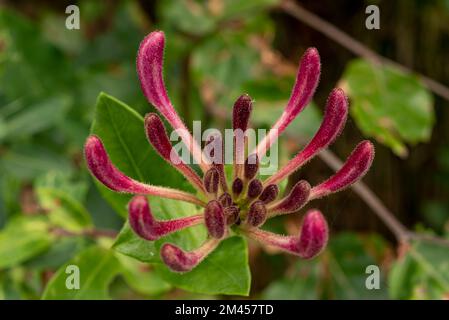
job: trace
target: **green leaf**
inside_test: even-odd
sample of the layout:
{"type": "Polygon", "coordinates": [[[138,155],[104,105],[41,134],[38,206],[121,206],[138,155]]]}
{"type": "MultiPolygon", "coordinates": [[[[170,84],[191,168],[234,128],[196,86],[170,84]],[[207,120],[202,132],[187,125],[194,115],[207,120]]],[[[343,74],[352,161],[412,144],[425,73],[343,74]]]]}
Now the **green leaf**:
{"type": "Polygon", "coordinates": [[[358,126],[366,136],[373,137],[379,142],[391,148],[394,153],[402,157],[407,156],[406,142],[413,145],[422,142],[429,141],[434,120],[433,101],[432,96],[415,75],[406,74],[390,66],[375,65],[361,59],[357,59],[348,64],[342,79],[342,85],[351,99],[350,112],[358,126]]]}
{"type": "MultiPolygon", "coordinates": [[[[155,242],[147,241],[139,238],[126,223],[113,246],[116,251],[144,262],[157,263],[156,268],[164,280],[173,285],[193,292],[211,294],[232,294],[247,295],[250,287],[250,275],[248,263],[246,243],[241,237],[234,237],[226,240],[196,268],[189,272],[182,275],[172,272],[161,263],[159,249],[163,243],[169,242],[178,245],[186,250],[192,250],[198,248],[207,238],[207,231],[203,225],[191,227],[167,236],[155,242]]],[[[151,209],[156,218],[166,220],[197,214],[198,210],[193,204],[158,198],[150,198],[151,209]]]]}
{"type": "Polygon", "coordinates": [[[198,293],[213,294],[241,295],[246,296],[249,294],[251,278],[248,262],[247,244],[245,239],[241,237],[236,236],[227,239],[222,242],[217,249],[212,252],[206,259],[190,272],[182,274],[171,272],[165,265],[160,264],[155,267],[157,272],[168,282],[179,288],[198,293]]]}
{"type": "Polygon", "coordinates": [[[49,219],[55,224],[69,230],[76,231],[92,226],[91,217],[83,205],[68,194],[61,190],[45,187],[37,187],[36,192],[40,205],[47,211],[49,219]]]}
{"type": "Polygon", "coordinates": [[[449,251],[446,246],[434,243],[422,242],[417,241],[408,248],[406,255],[402,257],[395,263],[389,276],[390,296],[395,299],[441,299],[446,297],[449,292],[449,251]]]}
{"type": "Polygon", "coordinates": [[[48,232],[48,224],[42,219],[34,217],[24,217],[22,216],[10,221],[4,229],[0,231],[0,269],[11,267],[19,264],[33,257],[46,251],[49,247],[53,239],[52,235],[48,232]]]}
{"type": "Polygon", "coordinates": [[[318,259],[308,261],[306,260],[297,262],[295,266],[295,272],[292,272],[287,276],[271,283],[263,292],[262,299],[275,300],[298,300],[319,299],[320,274],[322,271],[318,259]]]}
{"type": "Polygon", "coordinates": [[[118,275],[121,270],[120,263],[112,251],[100,247],[92,246],[82,252],[70,261],[61,267],[52,278],[48,284],[43,294],[42,299],[49,300],[60,300],[109,299],[108,288],[113,279],[118,275]],[[66,282],[71,273],[66,273],[66,267],[73,264],[79,268],[79,273],[80,289],[67,289],[66,282]]]}
{"type": "Polygon", "coordinates": [[[30,136],[53,126],[64,120],[64,117],[71,103],[70,99],[66,96],[58,96],[56,97],[51,97],[44,100],[33,105],[27,106],[20,112],[8,118],[6,123],[2,127],[0,131],[0,140],[10,140],[30,136]]]}
{"type": "Polygon", "coordinates": [[[147,241],[137,236],[130,227],[127,221],[124,226],[120,232],[113,246],[116,251],[136,259],[143,262],[160,262],[160,260],[157,249],[155,247],[154,242],[147,241]]]}
{"type": "Polygon", "coordinates": [[[370,275],[366,273],[366,268],[370,265],[381,266],[378,257],[384,255],[385,243],[382,238],[375,235],[368,236],[363,238],[353,233],[343,233],[331,239],[328,249],[328,267],[330,271],[332,294],[331,298],[342,299],[381,299],[387,296],[385,280],[383,276],[384,272],[380,271],[380,289],[370,290],[366,288],[366,279],[370,275]]]}
{"type": "MultiPolygon", "coordinates": [[[[185,178],[163,160],[160,157],[153,149],[147,140],[145,135],[143,118],[135,111],[123,103],[112,97],[106,94],[102,93],[98,96],[94,122],[92,128],[92,133],[100,137],[113,163],[123,172],[127,175],[142,182],[148,182],[152,184],[178,188],[182,189],[185,184],[185,178]]],[[[105,198],[122,216],[126,216],[126,205],[131,196],[117,193],[110,190],[97,182],[101,192],[105,198]]]]}
{"type": "Polygon", "coordinates": [[[171,285],[161,279],[161,277],[153,271],[151,267],[146,264],[137,261],[131,258],[118,254],[117,257],[121,263],[123,268],[123,275],[126,282],[129,286],[137,292],[146,295],[152,296],[161,294],[171,289],[171,285]]]}

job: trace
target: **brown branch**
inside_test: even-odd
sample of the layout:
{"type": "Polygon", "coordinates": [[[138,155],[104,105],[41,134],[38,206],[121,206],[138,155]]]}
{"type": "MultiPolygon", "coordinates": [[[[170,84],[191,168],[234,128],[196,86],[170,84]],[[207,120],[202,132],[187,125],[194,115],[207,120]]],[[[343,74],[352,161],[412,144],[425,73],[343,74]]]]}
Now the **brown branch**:
{"type": "Polygon", "coordinates": [[[69,231],[69,230],[57,227],[55,227],[50,230],[51,234],[52,232],[55,236],[64,237],[74,237],[81,236],[88,237],[96,239],[102,237],[115,238],[118,234],[116,231],[112,230],[90,229],[88,229],[78,232],[69,231]]]}
{"type": "Polygon", "coordinates": [[[287,13],[307,25],[320,32],[355,54],[373,62],[392,66],[405,73],[414,73],[418,75],[421,80],[431,91],[449,101],[449,88],[446,86],[424,75],[417,73],[410,69],[396,62],[382,56],[373,51],[338,28],[330,23],[322,19],[318,16],[299,5],[291,0],[283,0],[280,5],[280,8],[287,13]]]}

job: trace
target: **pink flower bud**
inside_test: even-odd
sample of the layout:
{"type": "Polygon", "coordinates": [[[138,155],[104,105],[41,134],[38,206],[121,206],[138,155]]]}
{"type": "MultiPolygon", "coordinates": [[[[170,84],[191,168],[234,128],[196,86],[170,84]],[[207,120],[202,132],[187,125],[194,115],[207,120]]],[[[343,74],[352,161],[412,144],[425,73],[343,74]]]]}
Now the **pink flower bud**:
{"type": "Polygon", "coordinates": [[[233,110],[233,114],[232,121],[234,130],[239,129],[245,132],[248,126],[249,119],[252,109],[252,100],[250,96],[245,94],[238,98],[234,105],[233,110]]]}
{"type": "Polygon", "coordinates": [[[165,37],[163,32],[159,31],[154,31],[145,37],[145,39],[141,42],[137,56],[136,65],[141,87],[144,94],[150,103],[163,115],[173,128],[177,130],[185,144],[204,172],[208,167],[202,160],[200,147],[176,112],[167,94],[162,74],[163,68],[163,58],[165,43],[165,37]]]}
{"type": "Polygon", "coordinates": [[[146,114],[145,121],[145,129],[148,140],[161,157],[183,174],[186,178],[198,191],[204,192],[203,185],[201,179],[192,168],[184,163],[173,148],[167,135],[165,127],[158,115],[154,113],[146,114]]]}
{"type": "Polygon", "coordinates": [[[298,252],[303,258],[308,259],[312,258],[319,254],[326,245],[328,240],[328,226],[326,220],[319,210],[311,210],[306,213],[297,245],[297,249],[293,249],[298,252]]]}
{"type": "Polygon", "coordinates": [[[223,191],[226,192],[228,191],[228,187],[224,170],[224,148],[222,136],[218,134],[214,134],[209,137],[205,145],[205,150],[208,145],[213,144],[214,148],[211,150],[209,155],[205,155],[206,157],[211,158],[212,166],[218,171],[220,178],[220,184],[223,191]],[[215,148],[220,147],[219,154],[215,154],[215,148]]]}
{"type": "Polygon", "coordinates": [[[209,193],[214,195],[217,193],[220,179],[218,170],[213,167],[207,171],[204,175],[203,180],[205,190],[209,193]]]}
{"type": "Polygon", "coordinates": [[[208,231],[209,235],[215,238],[220,239],[224,237],[226,229],[226,221],[224,213],[223,208],[219,202],[215,200],[211,200],[207,205],[204,212],[204,218],[206,227],[208,231]]]}
{"type": "Polygon", "coordinates": [[[254,178],[257,174],[259,167],[259,160],[257,154],[254,153],[249,155],[244,164],[244,176],[246,180],[250,180],[254,178]]]}
{"type": "Polygon", "coordinates": [[[194,268],[217,247],[220,241],[212,238],[204,243],[201,247],[195,250],[189,252],[185,251],[178,247],[172,244],[168,243],[162,245],[160,252],[161,257],[163,261],[172,271],[179,272],[186,272],[190,271],[194,268]]]}
{"type": "Polygon", "coordinates": [[[369,141],[363,141],[357,145],[342,167],[330,178],[317,186],[313,187],[310,194],[310,199],[316,199],[341,190],[348,187],[363,177],[370,167],[374,158],[374,145],[369,141]]]}
{"type": "Polygon", "coordinates": [[[312,98],[318,84],[320,73],[320,58],[318,52],[315,48],[309,48],[304,54],[301,60],[296,79],[289,101],[285,110],[264,139],[259,143],[256,149],[259,157],[262,158],[266,153],[274,142],[276,142],[277,138],[287,127],[304,108],[308,105],[312,98]]]}
{"type": "Polygon", "coordinates": [[[299,236],[285,236],[279,235],[266,231],[255,228],[245,230],[248,236],[266,245],[272,246],[305,259],[311,259],[320,253],[326,246],[328,239],[328,226],[326,221],[322,214],[317,210],[310,210],[306,215],[304,219],[300,234],[299,236]]]}
{"type": "Polygon", "coordinates": [[[279,188],[277,185],[273,184],[270,184],[266,187],[265,187],[262,193],[259,197],[259,201],[260,200],[266,204],[267,204],[275,200],[277,197],[279,193],[279,188]]]}
{"type": "Polygon", "coordinates": [[[275,174],[268,178],[265,183],[272,183],[277,184],[297,170],[308,161],[312,159],[314,156],[334,142],[342,130],[346,121],[348,112],[348,103],[344,92],[340,89],[334,89],[329,96],[323,120],[319,129],[313,138],[304,149],[300,152],[284,167],[275,174]]]}
{"type": "Polygon", "coordinates": [[[281,127],[287,127],[290,122],[306,107],[311,100],[313,96],[319,81],[321,67],[319,54],[316,48],[308,48],[301,59],[295,83],[287,106],[285,112],[286,116],[285,121],[281,127]]]}
{"type": "Polygon", "coordinates": [[[247,221],[246,219],[247,224],[253,227],[257,227],[263,224],[265,221],[267,217],[267,210],[263,202],[258,200],[258,201],[253,202],[250,206],[247,217],[247,221]]]}
{"type": "Polygon", "coordinates": [[[166,91],[162,73],[163,69],[163,59],[165,43],[165,37],[163,32],[159,31],[154,31],[145,37],[145,38],[140,45],[137,57],[137,70],[140,80],[141,87],[144,94],[152,105],[153,104],[165,117],[169,118],[173,117],[170,113],[174,111],[172,107],[166,91]]]}
{"type": "Polygon", "coordinates": [[[257,197],[261,194],[263,187],[263,186],[261,181],[257,179],[252,179],[248,186],[247,196],[249,199],[253,199],[257,197]]]}
{"type": "Polygon", "coordinates": [[[159,196],[166,198],[181,200],[193,203],[202,206],[206,204],[193,195],[179,190],[144,184],[133,179],[127,176],[120,171],[112,164],[100,139],[94,135],[90,135],[85,143],[84,152],[87,165],[92,174],[102,183],[107,187],[115,191],[136,194],[145,194],[159,196]]]}
{"type": "Polygon", "coordinates": [[[239,196],[243,189],[243,182],[240,178],[236,178],[233,182],[232,187],[232,189],[234,196],[239,196]]]}
{"type": "Polygon", "coordinates": [[[231,206],[233,202],[231,197],[230,194],[225,192],[218,198],[218,200],[223,207],[227,207],[231,206]]]}
{"type": "Polygon", "coordinates": [[[238,206],[233,205],[225,208],[224,209],[224,214],[226,218],[226,221],[227,225],[231,225],[237,222],[239,217],[240,209],[238,206]]]}
{"type": "Polygon", "coordinates": [[[268,209],[270,216],[280,215],[281,214],[285,214],[298,211],[302,207],[306,204],[309,198],[310,190],[311,188],[309,183],[304,180],[300,180],[302,181],[297,182],[290,192],[288,196],[270,205],[268,209]]]}
{"type": "Polygon", "coordinates": [[[131,227],[137,235],[147,240],[153,241],[171,233],[181,230],[188,227],[202,223],[203,219],[202,215],[196,215],[188,217],[166,221],[159,221],[154,218],[152,214],[146,197],[138,195],[132,198],[128,205],[129,221],[131,227]]]}

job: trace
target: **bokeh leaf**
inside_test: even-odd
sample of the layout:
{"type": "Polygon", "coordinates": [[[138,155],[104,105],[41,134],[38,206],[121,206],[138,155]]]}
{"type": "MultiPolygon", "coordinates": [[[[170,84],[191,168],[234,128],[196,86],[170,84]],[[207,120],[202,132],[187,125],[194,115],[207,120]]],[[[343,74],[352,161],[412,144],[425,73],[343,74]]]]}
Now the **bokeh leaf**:
{"type": "Polygon", "coordinates": [[[434,120],[433,101],[432,96],[415,75],[406,74],[390,66],[375,65],[362,59],[356,59],[348,64],[340,84],[351,98],[350,112],[361,131],[367,136],[373,138],[391,148],[394,153],[402,157],[406,157],[408,153],[405,143],[413,144],[429,141],[434,120]]]}
{"type": "Polygon", "coordinates": [[[446,246],[435,243],[421,242],[419,241],[414,243],[408,248],[406,248],[406,254],[396,261],[389,275],[389,291],[392,298],[397,299],[441,299],[449,297],[449,251],[446,246]]]}
{"type": "Polygon", "coordinates": [[[33,257],[46,251],[51,245],[53,238],[48,229],[48,225],[45,220],[35,217],[26,217],[22,216],[11,220],[5,228],[0,231],[0,269],[11,267],[21,263],[33,257]]]}
{"type": "Polygon", "coordinates": [[[59,269],[48,284],[43,294],[42,299],[49,300],[73,300],[96,299],[109,299],[108,288],[112,280],[118,275],[121,270],[121,266],[113,251],[102,248],[96,246],[92,246],[82,252],[59,269]],[[66,281],[69,274],[66,273],[66,267],[73,264],[79,268],[80,289],[68,289],[66,286],[66,281]]]}

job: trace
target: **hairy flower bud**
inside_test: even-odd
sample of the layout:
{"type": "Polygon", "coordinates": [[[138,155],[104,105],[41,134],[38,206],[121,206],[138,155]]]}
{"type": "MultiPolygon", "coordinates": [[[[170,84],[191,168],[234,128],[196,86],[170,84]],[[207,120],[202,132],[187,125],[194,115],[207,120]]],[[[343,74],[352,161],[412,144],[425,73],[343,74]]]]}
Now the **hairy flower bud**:
{"type": "Polygon", "coordinates": [[[232,198],[229,193],[224,192],[218,199],[218,200],[223,207],[228,207],[232,205],[232,198]]]}
{"type": "Polygon", "coordinates": [[[257,154],[254,153],[249,155],[244,164],[244,175],[245,179],[250,180],[254,178],[257,174],[259,167],[259,160],[257,154]]]}
{"type": "Polygon", "coordinates": [[[343,90],[337,88],[332,91],[328,98],[324,116],[320,128],[312,139],[302,151],[300,152],[292,159],[279,171],[267,179],[266,183],[278,183],[293,173],[322,150],[328,147],[332,143],[333,143],[342,130],[346,121],[348,112],[348,104],[347,99],[343,90]]]}
{"type": "Polygon", "coordinates": [[[252,109],[252,100],[250,96],[245,94],[238,98],[234,105],[233,110],[233,114],[232,118],[233,128],[235,130],[239,129],[245,132],[248,126],[249,119],[252,109]]]}
{"type": "Polygon", "coordinates": [[[203,179],[204,185],[205,190],[209,193],[212,194],[216,194],[218,190],[219,184],[220,179],[218,170],[215,168],[210,168],[205,174],[203,179]]]}
{"type": "Polygon", "coordinates": [[[238,206],[233,205],[225,208],[224,209],[224,214],[226,218],[226,221],[227,225],[231,225],[237,222],[237,221],[239,217],[240,210],[238,206]]]}
{"type": "Polygon", "coordinates": [[[131,227],[137,235],[147,240],[154,241],[166,235],[180,230],[203,222],[203,216],[198,215],[177,219],[165,221],[158,221],[152,215],[148,201],[145,196],[137,195],[139,196],[134,196],[128,205],[129,221],[131,227]]]}
{"type": "Polygon", "coordinates": [[[298,211],[302,207],[306,204],[309,198],[310,190],[311,188],[309,183],[304,180],[300,180],[302,181],[297,182],[288,195],[284,198],[275,203],[271,204],[268,208],[269,213],[270,211],[270,216],[289,213],[298,211]]]}
{"type": "Polygon", "coordinates": [[[370,167],[374,158],[374,145],[369,141],[363,141],[357,145],[342,167],[330,178],[317,186],[312,188],[310,196],[311,199],[316,199],[341,190],[351,185],[362,178],[366,173],[370,167]]]}
{"type": "Polygon", "coordinates": [[[299,236],[283,236],[255,228],[245,230],[248,236],[264,244],[269,245],[298,256],[305,259],[311,259],[320,253],[326,246],[328,239],[328,226],[326,221],[320,211],[316,210],[310,210],[306,215],[303,222],[299,236]]]}
{"type": "Polygon", "coordinates": [[[173,244],[169,243],[163,244],[160,250],[160,254],[163,261],[172,271],[179,272],[187,272],[191,270],[199,264],[211,252],[216,248],[220,241],[216,239],[210,239],[205,242],[202,246],[195,250],[189,252],[185,251],[173,244]]]}
{"type": "Polygon", "coordinates": [[[233,182],[232,186],[232,190],[235,197],[236,196],[240,195],[243,190],[243,182],[240,178],[236,178],[233,182]]]}
{"type": "Polygon", "coordinates": [[[291,95],[286,108],[281,116],[277,121],[266,137],[261,141],[259,143],[256,149],[259,157],[262,158],[270,148],[277,138],[287,127],[304,108],[308,105],[312,98],[318,84],[320,75],[320,58],[316,48],[309,48],[304,54],[301,59],[295,83],[291,93],[291,95]]]}
{"type": "Polygon", "coordinates": [[[163,123],[157,114],[151,113],[146,115],[145,120],[145,129],[148,140],[161,157],[176,168],[180,172],[191,182],[194,187],[200,191],[204,191],[201,179],[189,166],[184,163],[175,151],[172,146],[163,123]]]}
{"type": "Polygon", "coordinates": [[[214,199],[207,204],[204,212],[204,216],[205,224],[209,234],[213,237],[219,239],[223,238],[225,234],[226,228],[226,221],[223,208],[219,202],[214,199]]]}
{"type": "Polygon", "coordinates": [[[250,206],[247,217],[247,224],[248,224],[253,227],[257,227],[263,224],[265,221],[267,217],[267,210],[263,202],[258,200],[258,201],[253,202],[250,206]]]}
{"type": "Polygon", "coordinates": [[[269,184],[268,186],[264,188],[260,196],[259,195],[259,200],[260,200],[266,204],[267,204],[275,200],[277,197],[279,193],[279,187],[275,184],[269,184]]]}
{"type": "Polygon", "coordinates": [[[248,186],[247,195],[247,196],[249,199],[253,199],[257,197],[261,194],[263,187],[262,183],[261,181],[257,179],[252,179],[248,186]]]}
{"type": "Polygon", "coordinates": [[[299,238],[298,246],[297,250],[304,259],[309,259],[319,254],[326,245],[328,240],[328,226],[326,220],[319,210],[311,210],[306,213],[301,230],[299,238]]]}
{"type": "Polygon", "coordinates": [[[208,139],[205,144],[204,151],[206,153],[205,155],[209,160],[214,168],[218,171],[220,178],[220,184],[223,191],[226,192],[228,191],[228,187],[224,170],[224,147],[223,140],[220,134],[212,134],[208,139]],[[206,151],[210,150],[208,155],[206,151]],[[218,151],[217,153],[214,151],[218,151]]]}

